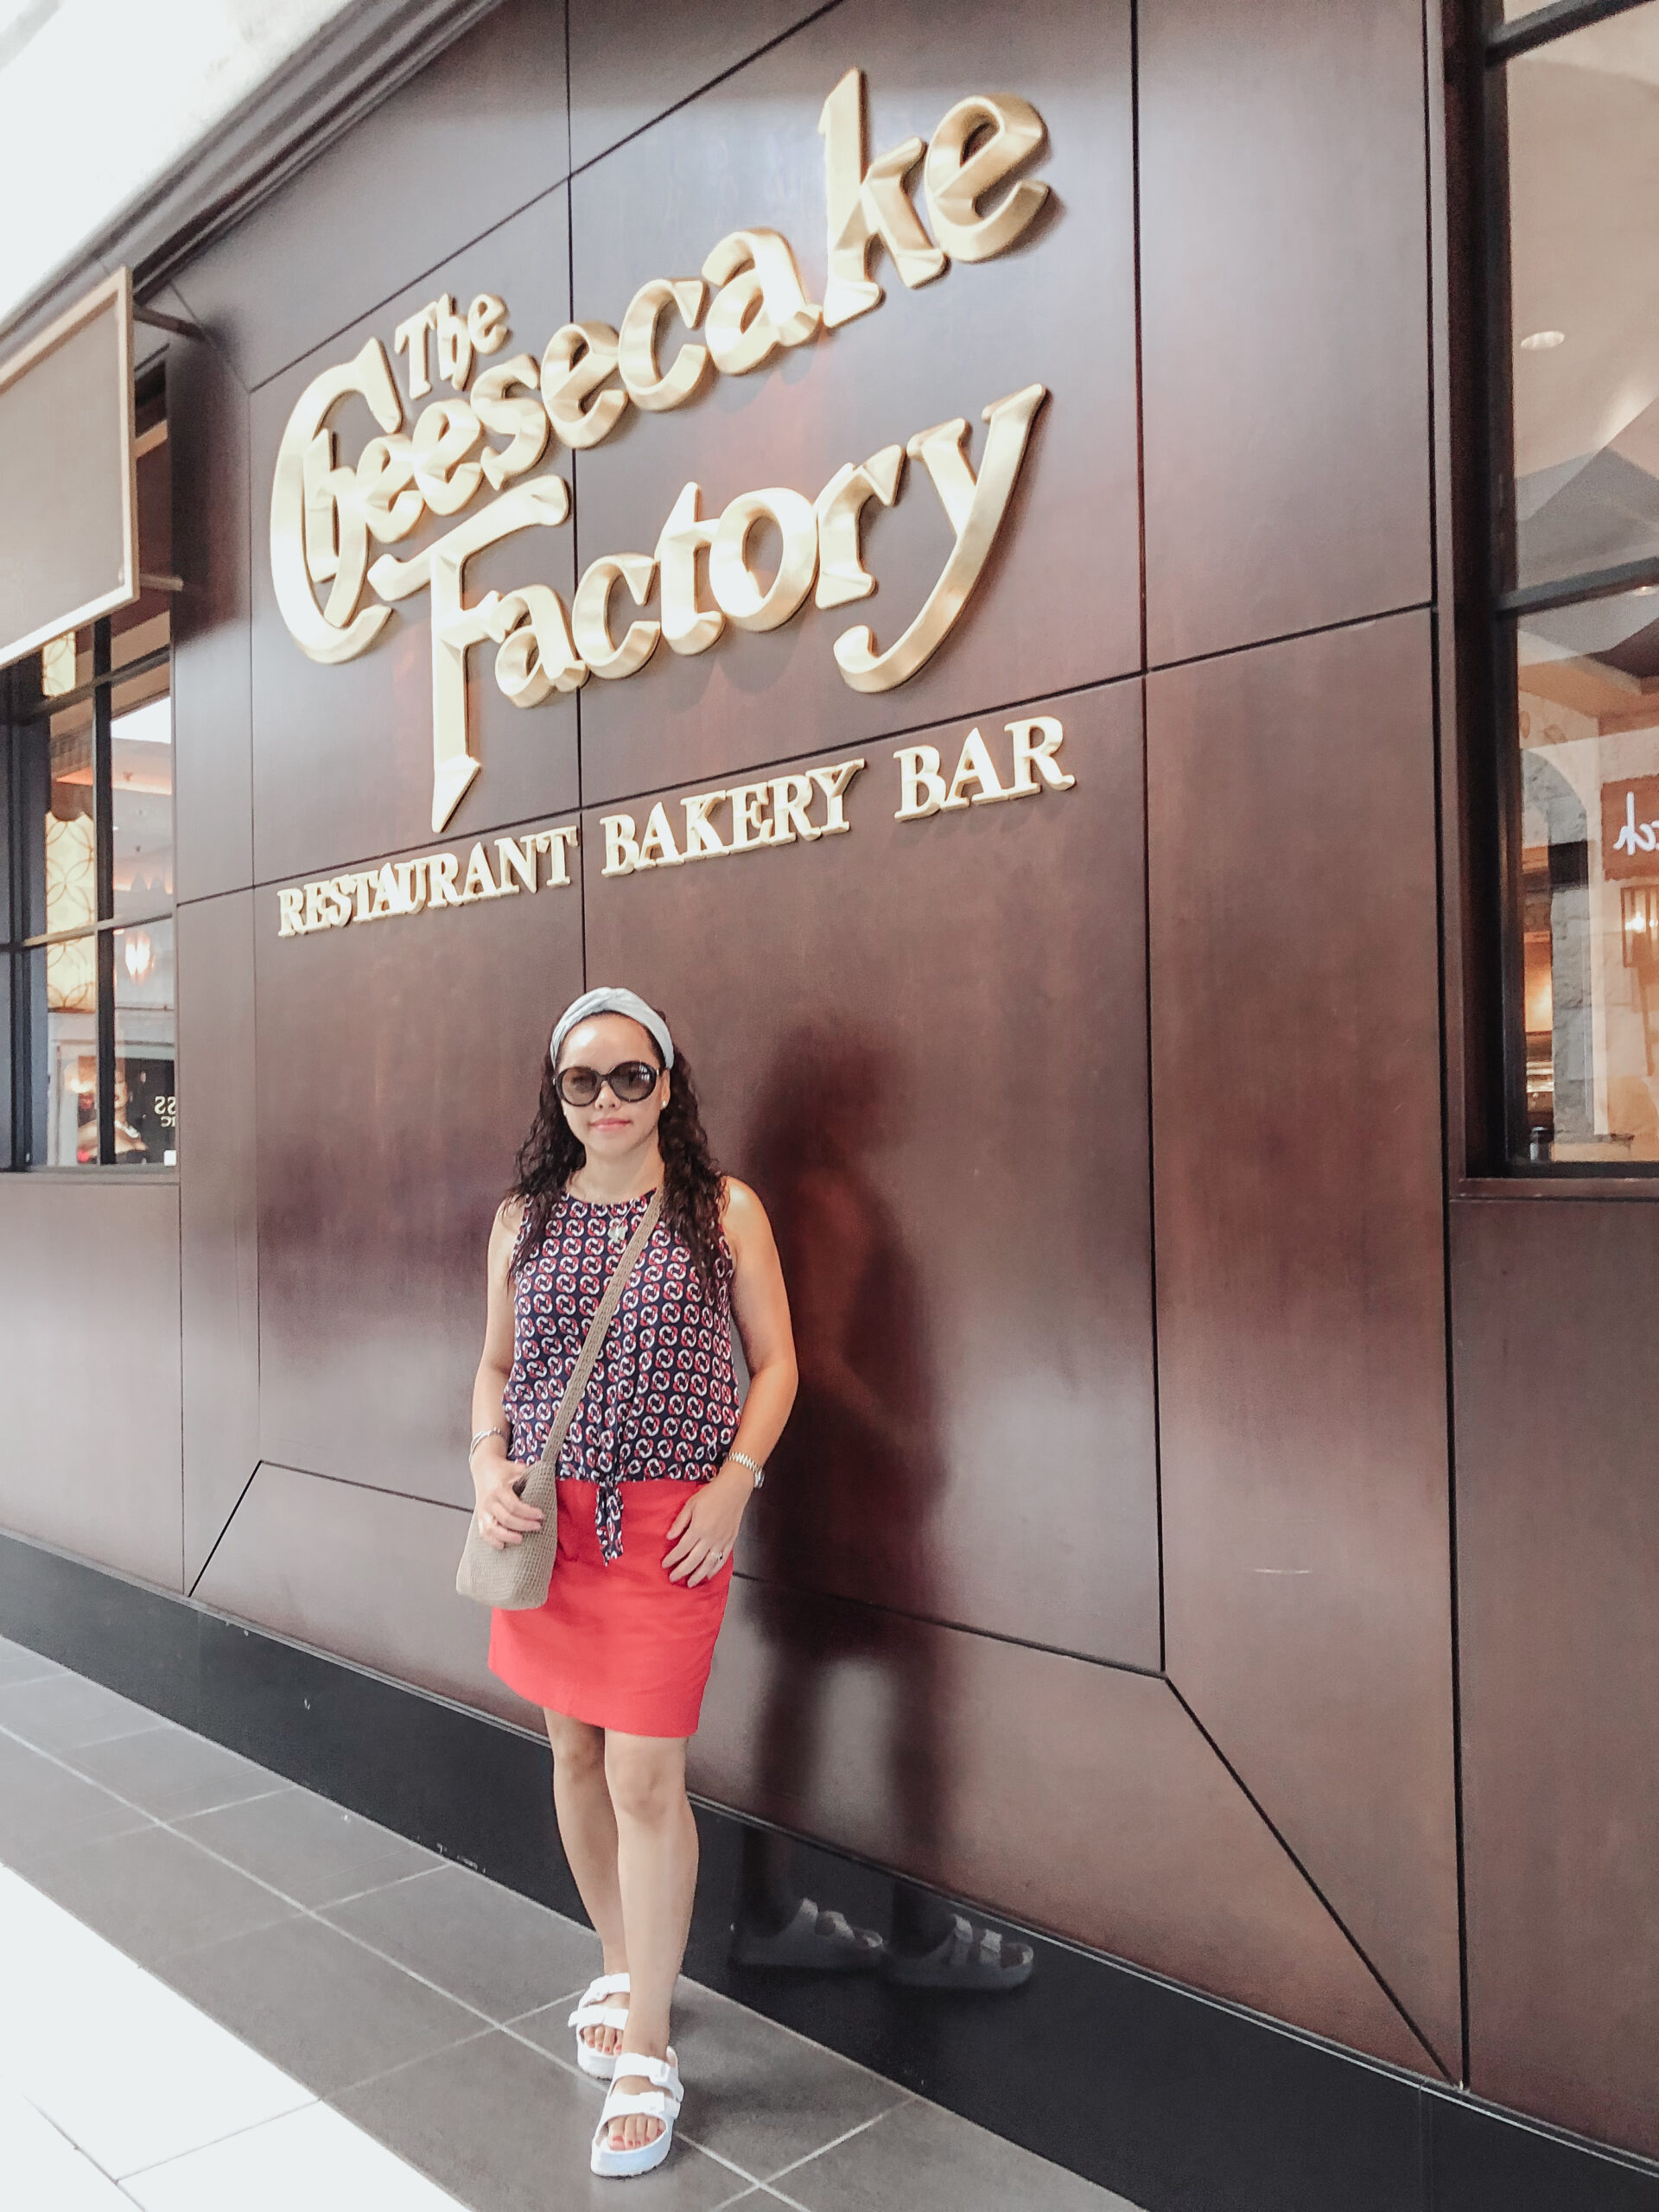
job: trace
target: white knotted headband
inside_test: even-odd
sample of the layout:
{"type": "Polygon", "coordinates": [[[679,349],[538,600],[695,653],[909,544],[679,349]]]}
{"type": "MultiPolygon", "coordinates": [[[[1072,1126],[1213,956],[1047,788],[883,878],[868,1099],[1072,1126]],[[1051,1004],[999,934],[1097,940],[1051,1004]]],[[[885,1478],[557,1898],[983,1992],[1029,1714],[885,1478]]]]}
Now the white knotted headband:
{"type": "Polygon", "coordinates": [[[549,1056],[556,1067],[565,1035],[578,1023],[601,1014],[616,1014],[627,1017],[643,1027],[657,1043],[665,1069],[672,1070],[676,1058],[671,1033],[662,1016],[635,993],[626,988],[601,987],[588,991],[571,1002],[560,1017],[552,1035],[549,1056]]]}

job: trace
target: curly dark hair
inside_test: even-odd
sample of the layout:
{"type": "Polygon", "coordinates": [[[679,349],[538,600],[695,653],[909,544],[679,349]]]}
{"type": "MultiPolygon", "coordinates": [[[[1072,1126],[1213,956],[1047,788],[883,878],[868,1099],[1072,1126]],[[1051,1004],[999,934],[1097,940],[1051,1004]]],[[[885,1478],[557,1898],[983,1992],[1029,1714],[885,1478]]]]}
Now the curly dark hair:
{"type": "MultiPolygon", "coordinates": [[[[709,1151],[691,1071],[683,1053],[677,1052],[670,1078],[670,1096],[658,1125],[658,1140],[664,1166],[663,1220],[688,1247],[702,1285],[712,1294],[724,1294],[721,1224],[725,1192],[720,1170],[709,1151]]],[[[543,1244],[553,1211],[569,1180],[585,1162],[585,1149],[569,1123],[555,1086],[556,1071],[550,1059],[543,1058],[537,1114],[517,1160],[514,1181],[507,1196],[525,1202],[529,1228],[519,1243],[517,1267],[521,1267],[543,1244]]]]}

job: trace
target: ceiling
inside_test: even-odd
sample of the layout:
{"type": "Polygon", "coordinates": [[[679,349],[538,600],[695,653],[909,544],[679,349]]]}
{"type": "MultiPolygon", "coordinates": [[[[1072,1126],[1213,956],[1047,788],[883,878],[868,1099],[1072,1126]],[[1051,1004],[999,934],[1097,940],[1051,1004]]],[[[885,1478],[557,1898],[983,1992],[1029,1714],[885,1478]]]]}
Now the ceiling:
{"type": "Polygon", "coordinates": [[[351,3],[347,0],[0,0],[0,146],[3,150],[8,219],[0,226],[0,323],[54,276],[81,257],[97,238],[165,176],[283,63],[351,3]]]}

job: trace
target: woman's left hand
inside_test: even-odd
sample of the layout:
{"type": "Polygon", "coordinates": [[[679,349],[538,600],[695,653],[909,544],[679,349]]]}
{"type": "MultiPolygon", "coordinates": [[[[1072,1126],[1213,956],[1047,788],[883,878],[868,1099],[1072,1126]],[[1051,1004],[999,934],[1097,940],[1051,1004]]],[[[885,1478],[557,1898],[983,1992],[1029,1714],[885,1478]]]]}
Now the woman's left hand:
{"type": "Polygon", "coordinates": [[[719,1573],[729,1560],[753,1484],[748,1470],[729,1462],[715,1478],[701,1485],[677,1515],[669,1531],[670,1548],[663,1562],[671,1580],[691,1587],[719,1573]]]}

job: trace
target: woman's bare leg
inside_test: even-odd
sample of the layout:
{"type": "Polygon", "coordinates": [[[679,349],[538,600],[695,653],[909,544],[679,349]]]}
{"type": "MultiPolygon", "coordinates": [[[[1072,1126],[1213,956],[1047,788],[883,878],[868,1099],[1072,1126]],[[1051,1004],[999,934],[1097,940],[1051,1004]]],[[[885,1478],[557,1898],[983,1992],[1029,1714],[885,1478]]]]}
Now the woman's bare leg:
{"type": "MultiPolygon", "coordinates": [[[[698,1838],[685,1789],[685,1744],[682,1740],[632,1736],[609,1732],[605,1743],[605,1773],[616,1822],[618,1874],[632,1985],[628,2023],[623,2036],[627,2050],[663,2059],[669,2050],[671,2002],[689,1933],[698,1865],[698,1838]]],[[[614,2149],[648,2143],[662,2132],[658,2120],[632,2113],[614,2122],[608,2139],[614,2149]]],[[[652,2086],[642,2078],[626,2077],[618,2084],[629,2093],[643,2092],[652,2086]]]]}
{"type": "MultiPolygon", "coordinates": [[[[603,1944],[603,1972],[607,1975],[629,1971],[618,1873],[618,1830],[606,1778],[604,1734],[599,1728],[546,1710],[544,1719],[553,1753],[553,1796],[561,1840],[585,1909],[603,1944]]],[[[606,2026],[582,2031],[590,2047],[601,2051],[620,2048],[620,2031],[606,2026]]]]}

